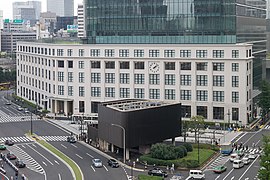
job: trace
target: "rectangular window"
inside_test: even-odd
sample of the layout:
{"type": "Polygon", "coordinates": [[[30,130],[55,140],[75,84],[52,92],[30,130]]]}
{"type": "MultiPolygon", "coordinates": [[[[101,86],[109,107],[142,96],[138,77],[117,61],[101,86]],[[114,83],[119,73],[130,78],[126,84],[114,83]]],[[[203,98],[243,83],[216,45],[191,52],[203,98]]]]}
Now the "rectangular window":
{"type": "Polygon", "coordinates": [[[225,87],[224,86],[224,76],[213,76],[213,86],[225,87]]]}
{"type": "Polygon", "coordinates": [[[91,49],[90,52],[90,56],[93,57],[99,57],[100,55],[100,49],[91,49]]]}
{"type": "Polygon", "coordinates": [[[202,116],[206,119],[207,119],[208,115],[207,109],[208,110],[207,106],[197,106],[197,115],[202,116]]]}
{"type": "Polygon", "coordinates": [[[120,64],[120,69],[129,69],[129,62],[127,61],[123,61],[125,62],[119,62],[120,64]]]}
{"type": "Polygon", "coordinates": [[[62,49],[57,49],[57,56],[63,56],[64,50],[62,49]]]}
{"type": "Polygon", "coordinates": [[[144,62],[134,62],[134,68],[137,69],[144,69],[144,62]]]}
{"type": "Polygon", "coordinates": [[[101,74],[99,73],[91,73],[91,83],[100,83],[101,81],[101,74]]]}
{"type": "Polygon", "coordinates": [[[79,61],[78,64],[78,68],[80,69],[84,69],[84,61],[79,61]]]}
{"type": "Polygon", "coordinates": [[[232,108],[232,120],[234,121],[238,121],[239,119],[239,108],[232,108]]]}
{"type": "Polygon", "coordinates": [[[105,57],[114,57],[115,53],[115,50],[113,49],[105,49],[105,57]]]}
{"type": "Polygon", "coordinates": [[[165,85],[175,85],[175,74],[165,74],[165,85]]]}
{"type": "Polygon", "coordinates": [[[64,86],[62,85],[58,85],[58,95],[64,95],[64,86]]]}
{"type": "Polygon", "coordinates": [[[208,84],[208,80],[207,75],[197,75],[197,86],[207,86],[208,84]]]}
{"type": "Polygon", "coordinates": [[[204,90],[197,90],[197,101],[208,101],[208,92],[204,90]]]}
{"type": "Polygon", "coordinates": [[[144,57],[144,50],[140,49],[135,49],[134,52],[134,57],[144,57]]]}
{"type": "Polygon", "coordinates": [[[181,75],[180,78],[180,84],[183,85],[187,86],[191,86],[191,75],[181,75]]]}
{"type": "Polygon", "coordinates": [[[84,83],[84,72],[79,72],[79,83],[84,83]]]}
{"type": "Polygon", "coordinates": [[[60,82],[64,82],[64,72],[58,72],[58,81],[60,82]]]}
{"type": "Polygon", "coordinates": [[[64,62],[65,61],[61,60],[56,61],[58,62],[58,67],[60,68],[64,68],[64,62]]]}
{"type": "Polygon", "coordinates": [[[155,85],[159,85],[160,83],[160,75],[158,74],[149,74],[149,83],[155,85]]]}
{"type": "Polygon", "coordinates": [[[129,74],[127,73],[120,73],[120,84],[129,84],[129,74]]]}
{"type": "Polygon", "coordinates": [[[101,64],[100,61],[91,61],[91,68],[94,69],[100,69],[101,68],[101,64]]]}
{"type": "Polygon", "coordinates": [[[165,99],[168,100],[175,100],[175,89],[165,89],[165,99]]]}
{"type": "Polygon", "coordinates": [[[144,99],[145,97],[145,90],[142,88],[135,88],[134,91],[134,98],[144,99]]]}
{"type": "Polygon", "coordinates": [[[160,99],[160,89],[149,89],[149,99],[160,99]]]}
{"type": "Polygon", "coordinates": [[[115,69],[115,62],[113,61],[105,61],[105,68],[108,69],[115,69]]]}
{"type": "Polygon", "coordinates": [[[128,88],[120,88],[120,98],[129,98],[130,96],[130,89],[128,88]]]}
{"type": "Polygon", "coordinates": [[[224,91],[213,91],[213,101],[220,102],[224,102],[224,91]]]}
{"type": "Polygon", "coordinates": [[[175,50],[164,50],[164,57],[175,57],[175,50]]]}
{"type": "Polygon", "coordinates": [[[73,82],[73,72],[68,72],[68,82],[73,82]]]}
{"type": "Polygon", "coordinates": [[[149,50],[149,57],[159,57],[159,50],[149,50]]]}
{"type": "Polygon", "coordinates": [[[73,96],[73,86],[68,86],[68,96],[73,96]]]}
{"type": "Polygon", "coordinates": [[[197,70],[202,71],[207,71],[207,62],[198,62],[197,64],[196,62],[197,70]]]}
{"type": "Polygon", "coordinates": [[[105,83],[115,83],[115,74],[113,73],[105,73],[105,83]]]}
{"type": "Polygon", "coordinates": [[[84,56],[84,49],[79,49],[79,55],[80,57],[84,56]]]}
{"type": "Polygon", "coordinates": [[[213,50],[213,58],[224,58],[224,50],[213,50]]]}
{"type": "Polygon", "coordinates": [[[220,120],[224,120],[224,107],[213,107],[213,119],[220,120]]]}
{"type": "Polygon", "coordinates": [[[80,97],[84,97],[85,96],[85,92],[84,87],[80,86],[79,87],[79,95],[80,97]]]}
{"type": "Polygon", "coordinates": [[[213,63],[213,71],[224,71],[224,63],[213,63]]]}
{"type": "Polygon", "coordinates": [[[239,76],[232,76],[232,87],[239,87],[239,76]]]}
{"type": "Polygon", "coordinates": [[[233,91],[232,94],[232,102],[235,103],[239,103],[239,92],[235,91],[233,91]]]}
{"type": "Polygon", "coordinates": [[[239,50],[232,50],[232,58],[239,58],[239,50]]]}
{"type": "Polygon", "coordinates": [[[234,72],[238,72],[239,70],[239,63],[232,63],[232,71],[234,72]]]}
{"type": "Polygon", "coordinates": [[[68,61],[68,68],[73,68],[73,61],[68,61]]]}
{"type": "Polygon", "coordinates": [[[120,49],[119,52],[119,57],[129,57],[129,50],[127,49],[120,49]]]}
{"type": "Polygon", "coordinates": [[[191,63],[189,62],[183,62],[179,65],[181,65],[181,70],[191,70],[191,63]]]}
{"type": "Polygon", "coordinates": [[[191,57],[191,50],[180,50],[180,57],[188,58],[191,57]]]}
{"type": "Polygon", "coordinates": [[[91,87],[91,96],[94,97],[101,97],[101,88],[99,87],[91,87]]]}
{"type": "Polygon", "coordinates": [[[191,100],[191,90],[180,90],[180,99],[183,100],[191,100]]]}
{"type": "Polygon", "coordinates": [[[79,111],[80,113],[84,113],[85,111],[85,102],[83,101],[79,101],[79,111]]]}
{"type": "Polygon", "coordinates": [[[207,58],[207,50],[196,50],[196,57],[199,58],[207,58]]]}
{"type": "Polygon", "coordinates": [[[137,84],[144,84],[145,80],[144,74],[134,74],[134,83],[137,84]]]}
{"type": "Polygon", "coordinates": [[[73,54],[73,50],[72,49],[68,49],[67,52],[67,56],[72,56],[73,54]]]}
{"type": "Polygon", "coordinates": [[[115,97],[115,88],[111,87],[106,87],[105,90],[105,97],[115,97]]]}
{"type": "Polygon", "coordinates": [[[165,65],[165,70],[175,70],[175,62],[166,62],[164,63],[165,65]]]}

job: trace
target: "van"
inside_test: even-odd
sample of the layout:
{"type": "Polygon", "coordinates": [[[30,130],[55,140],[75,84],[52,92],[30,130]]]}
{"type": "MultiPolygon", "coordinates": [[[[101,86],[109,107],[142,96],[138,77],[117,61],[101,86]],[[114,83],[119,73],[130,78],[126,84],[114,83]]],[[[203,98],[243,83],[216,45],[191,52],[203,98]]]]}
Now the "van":
{"type": "Polygon", "coordinates": [[[235,160],[241,158],[237,155],[239,154],[234,153],[232,155],[231,153],[230,160],[232,162],[235,160]]]}
{"type": "Polygon", "coordinates": [[[200,170],[190,170],[189,175],[190,179],[205,179],[205,174],[200,170]]]}
{"type": "Polygon", "coordinates": [[[238,159],[239,160],[234,160],[233,163],[233,168],[237,168],[236,169],[240,168],[244,166],[244,162],[243,161],[238,159]]]}

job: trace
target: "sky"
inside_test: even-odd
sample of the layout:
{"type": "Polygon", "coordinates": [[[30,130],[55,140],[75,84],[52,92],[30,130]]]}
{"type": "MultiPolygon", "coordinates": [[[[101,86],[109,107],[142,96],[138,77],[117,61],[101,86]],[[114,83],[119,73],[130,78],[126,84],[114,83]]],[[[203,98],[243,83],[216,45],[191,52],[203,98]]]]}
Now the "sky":
{"type": "MultiPolygon", "coordinates": [[[[4,18],[8,18],[10,19],[14,18],[12,16],[12,3],[15,2],[24,2],[29,1],[27,0],[0,0],[0,10],[3,10],[4,18]]],[[[77,15],[77,5],[78,3],[82,3],[84,1],[82,0],[74,0],[74,14],[77,15]]],[[[41,1],[42,5],[42,12],[46,12],[47,6],[47,0],[38,0],[41,1]]],[[[30,1],[32,0],[29,0],[30,1]]]]}

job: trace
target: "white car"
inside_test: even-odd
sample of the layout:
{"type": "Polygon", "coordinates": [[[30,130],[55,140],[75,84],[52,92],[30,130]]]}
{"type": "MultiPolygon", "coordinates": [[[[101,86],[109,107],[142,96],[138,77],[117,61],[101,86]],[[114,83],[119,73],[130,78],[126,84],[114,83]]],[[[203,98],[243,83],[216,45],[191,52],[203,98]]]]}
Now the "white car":
{"type": "Polygon", "coordinates": [[[257,155],[253,152],[251,152],[248,156],[249,159],[256,159],[257,155]]]}
{"type": "Polygon", "coordinates": [[[22,107],[18,107],[17,109],[18,111],[22,111],[24,109],[22,107]]]}
{"type": "Polygon", "coordinates": [[[237,159],[241,159],[240,158],[237,153],[233,153],[232,155],[231,153],[230,160],[232,162],[237,159]]]}
{"type": "Polygon", "coordinates": [[[236,159],[238,160],[234,160],[233,163],[233,168],[238,169],[238,168],[242,168],[244,166],[244,162],[242,160],[236,159]]]}
{"type": "Polygon", "coordinates": [[[246,155],[246,156],[242,158],[243,163],[246,165],[248,165],[250,162],[250,160],[248,155],[246,155]]]}
{"type": "Polygon", "coordinates": [[[92,162],[93,166],[97,168],[100,167],[104,166],[102,165],[102,161],[99,159],[93,159],[92,162]]]}

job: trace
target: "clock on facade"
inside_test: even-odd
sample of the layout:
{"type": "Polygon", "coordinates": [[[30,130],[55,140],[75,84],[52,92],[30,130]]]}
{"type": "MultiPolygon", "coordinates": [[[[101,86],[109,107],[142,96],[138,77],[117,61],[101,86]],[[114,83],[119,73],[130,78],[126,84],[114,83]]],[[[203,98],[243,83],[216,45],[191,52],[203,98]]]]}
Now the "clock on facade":
{"type": "Polygon", "coordinates": [[[159,72],[160,68],[158,63],[154,62],[150,62],[149,65],[149,71],[153,73],[155,73],[159,72]]]}

